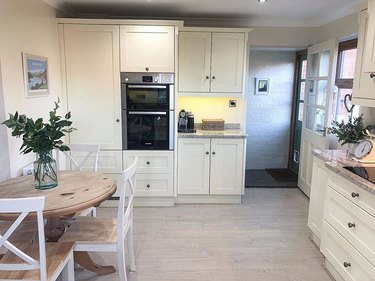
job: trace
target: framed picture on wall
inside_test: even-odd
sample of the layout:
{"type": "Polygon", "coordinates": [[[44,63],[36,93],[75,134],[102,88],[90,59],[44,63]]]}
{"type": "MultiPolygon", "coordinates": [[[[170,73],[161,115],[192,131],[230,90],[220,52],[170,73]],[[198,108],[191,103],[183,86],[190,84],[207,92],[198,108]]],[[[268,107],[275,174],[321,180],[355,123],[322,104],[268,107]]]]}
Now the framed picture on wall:
{"type": "Polygon", "coordinates": [[[267,78],[256,78],[255,81],[255,94],[258,95],[265,95],[269,94],[269,79],[267,78]]]}
{"type": "Polygon", "coordinates": [[[23,67],[24,75],[25,93],[26,97],[35,97],[46,96],[49,94],[48,77],[48,58],[39,56],[31,55],[32,54],[23,53],[23,67]]]}

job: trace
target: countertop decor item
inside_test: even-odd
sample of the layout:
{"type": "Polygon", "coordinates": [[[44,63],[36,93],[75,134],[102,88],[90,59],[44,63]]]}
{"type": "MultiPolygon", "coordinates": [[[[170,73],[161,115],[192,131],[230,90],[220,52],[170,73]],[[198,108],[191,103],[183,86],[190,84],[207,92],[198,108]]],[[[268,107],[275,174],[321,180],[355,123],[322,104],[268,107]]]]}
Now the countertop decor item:
{"type": "Polygon", "coordinates": [[[351,116],[345,124],[343,120],[340,124],[338,121],[333,121],[334,126],[328,128],[328,132],[334,134],[338,137],[339,142],[343,145],[348,144],[348,149],[347,151],[348,155],[353,155],[357,144],[367,136],[367,131],[375,128],[375,125],[365,125],[363,121],[363,116],[361,116],[352,118],[351,116]]]}
{"type": "Polygon", "coordinates": [[[56,172],[56,162],[52,156],[52,150],[56,148],[62,151],[68,151],[69,147],[65,146],[61,138],[65,136],[65,133],[69,133],[76,129],[71,127],[72,123],[70,120],[72,114],[69,112],[63,117],[56,114],[61,100],[58,99],[53,110],[49,112],[49,123],[44,123],[43,118],[39,118],[34,121],[32,118],[28,118],[26,115],[19,115],[17,111],[14,115],[9,113],[9,118],[2,123],[3,124],[12,130],[12,135],[18,138],[22,137],[23,143],[20,148],[21,154],[26,154],[32,152],[36,153],[37,159],[34,163],[35,189],[46,189],[56,187],[58,183],[56,172]]]}
{"type": "Polygon", "coordinates": [[[205,130],[224,130],[224,125],[225,121],[222,119],[202,119],[202,129],[205,130]]]}

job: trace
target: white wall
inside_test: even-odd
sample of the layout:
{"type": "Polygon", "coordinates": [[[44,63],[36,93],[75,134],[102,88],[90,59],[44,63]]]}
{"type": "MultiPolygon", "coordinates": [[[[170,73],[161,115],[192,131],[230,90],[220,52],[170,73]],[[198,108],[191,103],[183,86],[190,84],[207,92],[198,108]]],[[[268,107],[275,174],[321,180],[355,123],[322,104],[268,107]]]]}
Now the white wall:
{"type": "MultiPolygon", "coordinates": [[[[61,79],[58,28],[55,18],[55,9],[48,5],[43,0],[0,0],[0,58],[2,66],[2,75],[4,98],[4,108],[6,113],[14,113],[17,109],[20,113],[24,113],[31,117],[47,117],[48,113],[53,107],[53,103],[61,93],[61,79]],[[49,74],[49,83],[50,95],[47,97],[31,98],[25,98],[24,87],[22,61],[22,52],[48,57],[49,74]]],[[[21,168],[36,159],[34,155],[20,155],[19,150],[21,141],[10,136],[10,132],[8,129],[8,135],[11,177],[14,177],[21,174],[21,168]]],[[[5,117],[0,115],[0,123],[5,117]]]]}
{"type": "MultiPolygon", "coordinates": [[[[10,170],[8,142],[7,135],[6,127],[0,125],[0,181],[10,178],[10,170]]],[[[0,64],[0,120],[4,120],[6,115],[5,116],[4,100],[2,83],[1,74],[1,61],[0,64]]]]}
{"type": "Polygon", "coordinates": [[[295,52],[267,51],[252,51],[250,53],[250,64],[249,79],[247,95],[247,131],[248,137],[247,146],[246,169],[287,168],[288,159],[290,127],[293,92],[294,64],[295,60],[295,52]],[[268,95],[255,95],[255,78],[270,78],[270,91],[268,95]]]}

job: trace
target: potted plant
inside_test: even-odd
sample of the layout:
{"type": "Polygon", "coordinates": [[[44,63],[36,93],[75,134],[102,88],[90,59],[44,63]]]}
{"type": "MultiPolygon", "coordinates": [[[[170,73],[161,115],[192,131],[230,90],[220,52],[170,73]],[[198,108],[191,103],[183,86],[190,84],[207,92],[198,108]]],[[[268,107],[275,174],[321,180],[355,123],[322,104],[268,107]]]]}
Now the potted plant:
{"type": "Polygon", "coordinates": [[[61,138],[65,136],[65,133],[70,133],[75,129],[71,127],[72,122],[68,119],[72,118],[69,111],[65,116],[65,118],[56,114],[60,103],[60,99],[58,99],[53,110],[49,112],[49,123],[44,123],[43,118],[39,118],[35,121],[25,115],[19,115],[17,111],[14,115],[9,113],[9,118],[2,123],[3,124],[12,130],[12,136],[18,137],[22,137],[23,143],[20,150],[23,155],[32,152],[37,153],[37,159],[34,163],[35,188],[40,189],[46,189],[55,187],[58,183],[57,178],[57,171],[56,162],[52,156],[52,150],[56,148],[62,151],[68,151],[69,147],[65,146],[61,138]]]}
{"type": "Polygon", "coordinates": [[[354,154],[354,151],[358,143],[362,140],[367,136],[367,131],[375,128],[375,125],[365,125],[363,121],[363,115],[353,118],[349,116],[348,122],[344,123],[344,120],[340,123],[336,121],[333,121],[333,127],[328,128],[328,132],[334,134],[338,137],[339,142],[343,145],[348,144],[347,154],[350,155],[354,154]]]}

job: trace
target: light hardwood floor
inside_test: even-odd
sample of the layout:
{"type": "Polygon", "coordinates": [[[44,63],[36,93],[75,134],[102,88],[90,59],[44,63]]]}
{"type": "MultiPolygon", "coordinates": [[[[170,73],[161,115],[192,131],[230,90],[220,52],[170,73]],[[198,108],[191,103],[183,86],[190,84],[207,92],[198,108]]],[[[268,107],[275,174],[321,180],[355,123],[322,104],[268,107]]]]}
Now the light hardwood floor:
{"type": "MultiPolygon", "coordinates": [[[[324,267],[324,260],[318,249],[310,240],[307,226],[308,200],[299,189],[260,189],[247,189],[241,205],[178,205],[172,208],[135,208],[134,215],[137,272],[128,273],[129,281],[248,281],[330,281],[331,279],[324,267]]],[[[76,273],[76,280],[84,281],[118,280],[116,274],[99,276],[79,269],[76,273]]],[[[116,264],[116,258],[113,254],[94,253],[92,258],[103,264],[116,264]]],[[[98,216],[115,216],[115,208],[98,208],[98,216]]]]}

